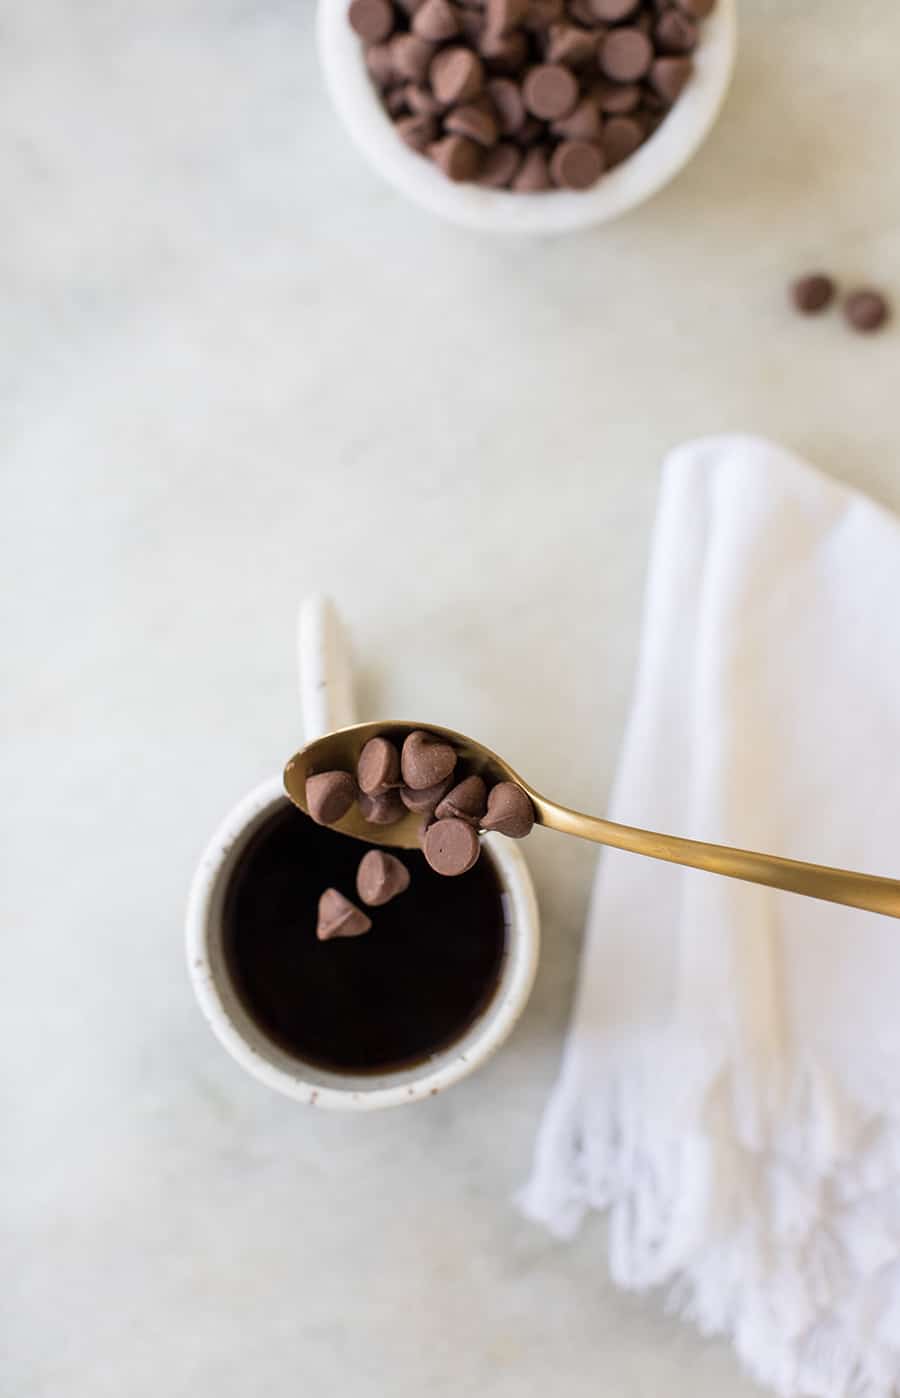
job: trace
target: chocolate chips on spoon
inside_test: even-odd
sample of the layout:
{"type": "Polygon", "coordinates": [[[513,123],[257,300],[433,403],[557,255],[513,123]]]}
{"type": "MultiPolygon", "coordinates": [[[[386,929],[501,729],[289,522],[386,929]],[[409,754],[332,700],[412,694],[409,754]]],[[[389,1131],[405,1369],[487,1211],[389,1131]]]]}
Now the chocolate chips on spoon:
{"type": "Polygon", "coordinates": [[[450,180],[523,193],[586,189],[628,158],[653,134],[692,77],[692,52],[702,40],[701,26],[716,0],[350,0],[347,18],[365,47],[366,65],[401,141],[431,162],[450,180]]]}

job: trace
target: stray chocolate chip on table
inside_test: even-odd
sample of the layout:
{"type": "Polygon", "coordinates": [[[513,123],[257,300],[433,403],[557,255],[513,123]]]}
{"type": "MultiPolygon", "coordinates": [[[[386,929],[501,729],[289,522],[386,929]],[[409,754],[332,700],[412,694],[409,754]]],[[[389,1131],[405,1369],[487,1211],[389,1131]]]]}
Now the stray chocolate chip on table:
{"type": "Polygon", "coordinates": [[[825,273],[811,273],[797,278],[791,285],[790,291],[792,302],[796,309],[805,314],[813,314],[825,309],[834,299],[836,288],[833,279],[825,273]]]}
{"type": "Polygon", "coordinates": [[[855,330],[862,333],[871,333],[881,328],[889,318],[889,305],[883,294],[873,289],[859,289],[849,294],[844,304],[844,312],[849,325],[855,330]]]}

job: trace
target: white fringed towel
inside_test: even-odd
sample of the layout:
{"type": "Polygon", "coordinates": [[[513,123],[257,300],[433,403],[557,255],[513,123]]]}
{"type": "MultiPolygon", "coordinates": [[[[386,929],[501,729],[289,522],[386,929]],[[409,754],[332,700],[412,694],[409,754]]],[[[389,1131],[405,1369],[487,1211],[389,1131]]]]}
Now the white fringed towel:
{"type": "MultiPolygon", "coordinates": [[[[900,1382],[900,922],[612,851],[601,854],[576,1004],[561,1074],[542,1123],[523,1208],[560,1235],[572,1235],[588,1208],[609,1210],[609,1261],[614,1279],[627,1288],[666,1287],[672,1307],[706,1333],[729,1335],[746,1367],[761,1381],[795,1398],[887,1398],[900,1382]]],[[[646,602],[642,657],[610,815],[625,823],[881,874],[900,875],[900,525],[890,514],[768,442],[738,437],[702,440],[675,451],[666,462],[646,602]]]]}

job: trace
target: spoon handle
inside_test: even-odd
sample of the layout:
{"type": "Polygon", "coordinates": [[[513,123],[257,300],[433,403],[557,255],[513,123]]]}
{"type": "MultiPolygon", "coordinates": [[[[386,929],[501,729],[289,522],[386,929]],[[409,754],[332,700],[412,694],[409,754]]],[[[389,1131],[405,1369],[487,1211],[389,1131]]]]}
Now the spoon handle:
{"type": "Polygon", "coordinates": [[[535,801],[539,822],[548,827],[601,844],[677,864],[895,917],[900,917],[900,880],[838,869],[639,829],[582,814],[539,797],[535,801]]]}

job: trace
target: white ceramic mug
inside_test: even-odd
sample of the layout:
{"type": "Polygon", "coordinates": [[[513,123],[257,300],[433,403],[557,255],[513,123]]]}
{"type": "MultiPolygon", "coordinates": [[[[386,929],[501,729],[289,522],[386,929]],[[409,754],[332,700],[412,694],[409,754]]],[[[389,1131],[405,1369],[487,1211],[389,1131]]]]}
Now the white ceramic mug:
{"type": "MultiPolygon", "coordinates": [[[[248,1072],[284,1095],[313,1105],[342,1110],[378,1109],[423,1100],[472,1073],[505,1041],[526,1005],[535,975],[539,946],[539,916],[532,883],[520,846],[496,834],[484,837],[485,850],[499,875],[508,919],[506,950],[498,982],[490,1002],[456,1042],[417,1065],[380,1073],[355,1075],[322,1069],[290,1054],[273,1042],[245,1010],[233,984],[223,947],[223,908],[230,877],[251,837],[276,812],[288,803],[280,774],[253,789],[228,814],[207,845],[194,876],[189,897],[186,932],[189,973],[200,1007],[219,1041],[248,1072]]],[[[312,598],[301,607],[299,630],[300,682],[306,740],[355,722],[350,664],[340,622],[327,599],[312,598]]]]}

